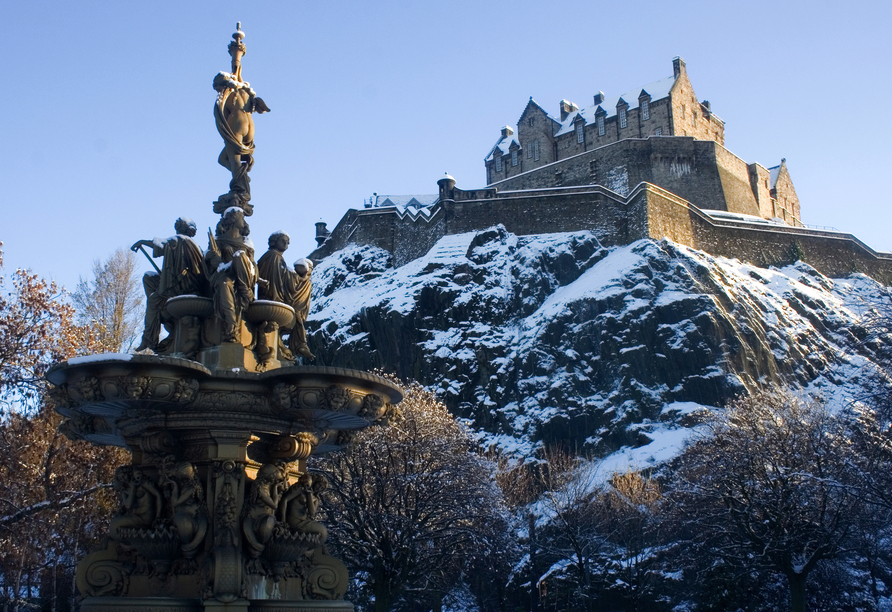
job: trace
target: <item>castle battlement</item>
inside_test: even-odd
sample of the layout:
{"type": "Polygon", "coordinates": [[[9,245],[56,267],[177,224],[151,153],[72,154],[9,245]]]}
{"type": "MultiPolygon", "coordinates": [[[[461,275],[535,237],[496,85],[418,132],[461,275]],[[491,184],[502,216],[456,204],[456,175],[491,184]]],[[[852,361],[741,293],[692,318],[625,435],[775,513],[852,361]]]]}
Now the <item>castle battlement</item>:
{"type": "Polygon", "coordinates": [[[598,92],[591,107],[583,108],[562,99],[559,118],[550,116],[531,97],[516,126],[503,126],[500,139],[485,158],[487,188],[468,190],[456,188],[452,176],[439,180],[437,196],[377,196],[366,202],[361,210],[349,210],[330,234],[324,226],[316,233],[319,246],[310,256],[316,261],[352,243],[375,245],[390,252],[397,267],[425,254],[441,237],[502,225],[513,234],[524,235],[590,230],[604,246],[626,244],[642,238],[667,239],[718,255],[737,258],[762,266],[781,265],[801,259],[829,276],[843,276],[858,270],[887,283],[892,281],[892,255],[875,252],[850,234],[815,230],[802,225],[799,203],[785,159],[769,169],[758,163],[748,163],[724,147],[724,122],[713,113],[709,101],[697,101],[682,58],[673,59],[673,75],[612,99],[598,92]]]}

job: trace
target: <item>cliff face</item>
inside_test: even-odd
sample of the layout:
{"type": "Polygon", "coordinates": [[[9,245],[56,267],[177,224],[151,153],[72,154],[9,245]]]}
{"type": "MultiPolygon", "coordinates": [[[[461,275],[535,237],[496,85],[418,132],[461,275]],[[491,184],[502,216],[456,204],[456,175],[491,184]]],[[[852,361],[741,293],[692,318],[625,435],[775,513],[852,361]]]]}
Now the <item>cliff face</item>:
{"type": "Polygon", "coordinates": [[[607,250],[588,232],[517,237],[497,227],[481,232],[446,236],[425,256],[397,269],[389,267],[389,253],[373,247],[349,247],[323,260],[314,272],[313,309],[307,324],[311,347],[322,364],[368,369],[379,367],[434,388],[453,413],[467,419],[485,443],[526,454],[539,444],[560,443],[601,457],[620,449],[640,449],[634,461],[655,462],[684,436],[687,413],[702,406],[720,406],[734,396],[776,382],[791,384],[840,403],[858,395],[876,367],[878,347],[858,341],[866,336],[863,319],[875,305],[889,303],[882,285],[863,275],[832,281],[803,263],[781,269],[762,269],[667,242],[644,240],[607,250]]]}

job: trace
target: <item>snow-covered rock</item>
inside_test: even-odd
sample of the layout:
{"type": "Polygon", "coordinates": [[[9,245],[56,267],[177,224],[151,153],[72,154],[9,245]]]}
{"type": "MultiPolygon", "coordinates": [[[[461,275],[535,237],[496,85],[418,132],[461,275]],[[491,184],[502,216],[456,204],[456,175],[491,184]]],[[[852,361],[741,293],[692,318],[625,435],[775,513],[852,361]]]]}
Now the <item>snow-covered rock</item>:
{"type": "Polygon", "coordinates": [[[423,257],[393,270],[388,252],[371,246],[350,246],[324,259],[314,270],[313,309],[307,324],[311,348],[323,364],[368,369],[379,367],[416,380],[436,391],[453,413],[467,419],[485,444],[528,454],[537,445],[557,442],[600,457],[621,449],[645,448],[666,439],[677,439],[698,406],[720,406],[734,396],[778,381],[822,394],[837,404],[858,396],[875,368],[877,346],[858,342],[866,336],[862,321],[877,305],[889,303],[884,287],[864,275],[830,280],[802,262],[782,269],[762,269],[665,241],[644,240],[607,250],[588,231],[517,237],[498,226],[488,230],[444,237],[423,257]]]}

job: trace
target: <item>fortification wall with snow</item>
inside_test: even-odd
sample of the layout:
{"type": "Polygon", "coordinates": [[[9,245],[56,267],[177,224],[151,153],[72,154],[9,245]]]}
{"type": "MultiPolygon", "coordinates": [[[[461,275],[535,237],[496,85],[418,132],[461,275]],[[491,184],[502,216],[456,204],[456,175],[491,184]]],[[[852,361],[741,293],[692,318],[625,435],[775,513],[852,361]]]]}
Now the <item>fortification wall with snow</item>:
{"type": "MultiPolygon", "coordinates": [[[[316,262],[351,244],[377,246],[391,253],[396,268],[426,254],[436,241],[445,236],[480,230],[501,224],[510,232],[520,236],[588,230],[605,246],[624,245],[642,238],[668,239],[716,255],[735,258],[760,266],[786,265],[801,259],[830,277],[841,277],[853,272],[862,272],[886,284],[892,284],[892,255],[875,252],[851,234],[815,230],[769,222],[760,218],[757,207],[754,215],[705,211],[668,191],[647,183],[636,185],[625,197],[599,185],[508,192],[491,190],[466,192],[456,189],[423,214],[410,214],[394,207],[349,211],[322,246],[310,255],[316,262]]],[[[717,176],[716,181],[727,185],[732,179],[717,176]]]]}

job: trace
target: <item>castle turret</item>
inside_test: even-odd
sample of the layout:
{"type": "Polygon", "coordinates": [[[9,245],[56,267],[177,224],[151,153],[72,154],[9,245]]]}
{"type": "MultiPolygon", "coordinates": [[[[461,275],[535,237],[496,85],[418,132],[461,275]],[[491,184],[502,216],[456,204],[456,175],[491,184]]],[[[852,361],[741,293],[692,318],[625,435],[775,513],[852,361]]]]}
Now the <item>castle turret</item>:
{"type": "Polygon", "coordinates": [[[445,200],[454,200],[454,189],[456,182],[447,172],[444,177],[437,182],[439,189],[439,199],[441,202],[445,200]]]}
{"type": "Polygon", "coordinates": [[[327,223],[323,221],[319,221],[315,223],[316,230],[316,234],[315,239],[317,242],[317,246],[321,246],[330,235],[330,231],[327,230],[327,223]]]}

